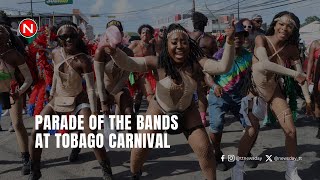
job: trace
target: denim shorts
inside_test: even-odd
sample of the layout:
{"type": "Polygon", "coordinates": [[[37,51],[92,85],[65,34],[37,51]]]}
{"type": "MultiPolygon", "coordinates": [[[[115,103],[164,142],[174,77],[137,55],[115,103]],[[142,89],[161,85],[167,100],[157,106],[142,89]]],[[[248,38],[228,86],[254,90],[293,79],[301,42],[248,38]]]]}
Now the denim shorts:
{"type": "Polygon", "coordinates": [[[216,97],[214,94],[212,89],[210,89],[209,97],[208,97],[210,125],[209,130],[212,133],[219,133],[223,131],[225,120],[224,118],[226,113],[228,113],[230,110],[234,116],[239,120],[243,127],[246,127],[245,121],[240,114],[239,111],[241,107],[241,102],[242,96],[235,93],[231,94],[223,93],[224,94],[220,97],[216,97]]]}

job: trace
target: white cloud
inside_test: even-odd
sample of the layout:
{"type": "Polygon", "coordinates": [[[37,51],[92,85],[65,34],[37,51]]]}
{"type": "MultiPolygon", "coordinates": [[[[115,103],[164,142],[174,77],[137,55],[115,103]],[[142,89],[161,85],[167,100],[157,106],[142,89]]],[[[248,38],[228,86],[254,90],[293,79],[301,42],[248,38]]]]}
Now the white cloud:
{"type": "Polygon", "coordinates": [[[118,0],[114,2],[112,6],[113,6],[113,11],[114,9],[113,13],[118,13],[127,12],[131,10],[132,10],[132,6],[129,4],[129,0],[118,0]]]}
{"type": "Polygon", "coordinates": [[[92,14],[94,14],[99,13],[102,9],[104,5],[104,0],[96,0],[95,4],[92,5],[90,9],[92,14]]]}

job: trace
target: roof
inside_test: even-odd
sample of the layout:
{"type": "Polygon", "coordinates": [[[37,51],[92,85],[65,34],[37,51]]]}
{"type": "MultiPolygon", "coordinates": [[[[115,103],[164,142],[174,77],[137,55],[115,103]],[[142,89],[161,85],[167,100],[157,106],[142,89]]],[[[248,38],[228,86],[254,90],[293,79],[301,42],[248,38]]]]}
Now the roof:
{"type": "Polygon", "coordinates": [[[320,32],[320,22],[318,21],[314,21],[300,28],[299,32],[302,33],[309,33],[316,32],[320,32]]]}

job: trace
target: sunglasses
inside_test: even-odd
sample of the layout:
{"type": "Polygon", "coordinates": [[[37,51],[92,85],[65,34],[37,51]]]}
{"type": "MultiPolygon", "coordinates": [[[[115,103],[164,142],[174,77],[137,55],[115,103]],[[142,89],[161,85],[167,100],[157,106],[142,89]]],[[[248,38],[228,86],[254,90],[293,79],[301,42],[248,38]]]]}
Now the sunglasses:
{"type": "Polygon", "coordinates": [[[253,20],[258,23],[262,23],[264,21],[260,20],[253,20]]]}
{"type": "Polygon", "coordinates": [[[162,32],[166,31],[166,29],[160,29],[160,32],[162,32]]]}
{"type": "Polygon", "coordinates": [[[60,35],[57,37],[61,40],[65,40],[64,41],[68,39],[68,38],[73,39],[74,39],[78,38],[78,34],[68,34],[70,35],[63,34],[65,35],[60,35]]]}
{"type": "Polygon", "coordinates": [[[252,29],[252,25],[247,25],[249,26],[243,25],[244,28],[252,29]]]}

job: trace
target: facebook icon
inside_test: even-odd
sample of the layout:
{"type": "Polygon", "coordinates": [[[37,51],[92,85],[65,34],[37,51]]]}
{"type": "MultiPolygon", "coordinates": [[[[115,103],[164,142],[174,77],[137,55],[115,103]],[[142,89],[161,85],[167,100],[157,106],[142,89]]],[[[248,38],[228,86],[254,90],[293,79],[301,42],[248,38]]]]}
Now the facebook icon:
{"type": "Polygon", "coordinates": [[[225,155],[222,155],[221,158],[222,162],[224,162],[224,159],[225,155]]]}

